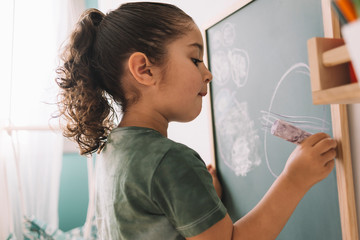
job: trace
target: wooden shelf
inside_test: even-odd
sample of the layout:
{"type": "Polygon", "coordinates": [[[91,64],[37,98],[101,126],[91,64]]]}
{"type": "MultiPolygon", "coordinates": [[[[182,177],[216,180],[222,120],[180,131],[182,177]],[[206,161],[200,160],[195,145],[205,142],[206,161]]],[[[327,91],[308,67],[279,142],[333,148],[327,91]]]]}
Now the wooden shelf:
{"type": "Polygon", "coordinates": [[[315,91],[312,92],[313,99],[313,103],[316,104],[347,104],[360,103],[360,87],[358,83],[351,83],[353,84],[348,84],[323,90],[315,91]]]}
{"type": "Polygon", "coordinates": [[[327,38],[313,38],[308,40],[308,50],[310,70],[312,92],[314,104],[345,104],[360,103],[360,88],[358,83],[350,84],[349,66],[348,64],[351,60],[343,39],[327,38]]]}
{"type": "Polygon", "coordinates": [[[350,58],[350,56],[347,50],[346,45],[342,45],[342,46],[324,52],[322,56],[323,64],[326,67],[332,67],[341,64],[346,63],[351,61],[350,58]]]}

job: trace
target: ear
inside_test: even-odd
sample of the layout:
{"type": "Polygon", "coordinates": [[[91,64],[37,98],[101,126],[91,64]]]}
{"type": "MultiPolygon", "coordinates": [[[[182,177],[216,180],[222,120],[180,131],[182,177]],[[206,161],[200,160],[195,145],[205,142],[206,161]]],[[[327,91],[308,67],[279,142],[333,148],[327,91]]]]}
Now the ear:
{"type": "Polygon", "coordinates": [[[129,57],[128,64],[129,69],[132,75],[137,82],[143,85],[153,85],[154,83],[153,72],[152,74],[151,64],[149,60],[145,54],[140,52],[135,52],[129,57]]]}

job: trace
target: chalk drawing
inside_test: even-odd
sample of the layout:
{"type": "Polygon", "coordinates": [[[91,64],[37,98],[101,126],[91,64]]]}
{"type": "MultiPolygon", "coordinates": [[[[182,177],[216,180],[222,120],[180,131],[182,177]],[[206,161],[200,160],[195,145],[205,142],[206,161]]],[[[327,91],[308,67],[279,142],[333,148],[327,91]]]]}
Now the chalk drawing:
{"type": "Polygon", "coordinates": [[[246,51],[241,49],[234,49],[230,51],[229,50],[228,57],[230,63],[230,67],[232,79],[238,88],[245,86],[247,82],[249,67],[249,57],[246,51]]]}
{"type": "MultiPolygon", "coordinates": [[[[215,110],[221,118],[215,120],[217,138],[220,145],[219,150],[219,154],[229,168],[238,176],[246,176],[248,172],[261,163],[261,159],[257,147],[260,140],[254,126],[254,122],[250,117],[248,110],[248,106],[247,102],[238,102],[235,96],[236,91],[222,88],[215,97],[215,110]]],[[[236,33],[234,24],[227,22],[220,30],[215,32],[211,40],[212,49],[219,49],[212,54],[210,60],[211,68],[213,76],[213,83],[223,88],[231,80],[235,85],[235,89],[243,87],[247,84],[250,62],[248,53],[245,50],[232,47],[236,38],[236,33]]]]}
{"type": "Polygon", "coordinates": [[[292,116],[261,110],[260,112],[262,113],[261,122],[265,131],[265,127],[268,131],[272,126],[276,120],[284,120],[289,123],[300,128],[305,130],[305,129],[310,132],[317,131],[329,131],[329,129],[330,123],[325,120],[321,118],[309,116],[292,116]]]}
{"type": "Polygon", "coordinates": [[[214,77],[213,80],[214,83],[220,86],[224,86],[228,81],[231,77],[232,80],[238,88],[245,86],[247,82],[250,62],[248,53],[244,49],[232,48],[236,38],[236,33],[234,24],[228,22],[224,24],[221,30],[216,31],[211,39],[211,46],[215,49],[222,48],[227,50],[219,50],[214,52],[211,56],[211,63],[212,73],[214,77]]]}
{"type": "Polygon", "coordinates": [[[213,82],[219,86],[223,86],[231,79],[235,83],[236,87],[240,88],[245,86],[247,82],[250,62],[248,54],[245,50],[241,49],[233,48],[235,49],[228,50],[227,54],[223,51],[218,51],[214,53],[211,57],[212,73],[214,77],[213,82]]]}
{"type": "Polygon", "coordinates": [[[217,49],[223,45],[223,38],[222,31],[218,30],[217,29],[211,38],[211,46],[213,49],[217,49]]]}
{"type": "Polygon", "coordinates": [[[292,123],[300,128],[309,130],[310,133],[312,129],[313,130],[319,130],[324,131],[329,130],[329,123],[323,119],[315,117],[309,116],[290,116],[282,114],[283,115],[276,113],[272,112],[274,100],[281,84],[285,81],[290,73],[295,72],[299,74],[303,74],[309,77],[310,73],[309,67],[304,63],[297,63],[292,66],[285,72],[276,86],[271,99],[269,107],[267,111],[261,111],[262,115],[262,123],[265,127],[264,128],[265,133],[264,136],[264,146],[265,158],[268,169],[273,176],[277,179],[278,175],[272,169],[268,155],[267,144],[267,136],[270,131],[268,126],[273,123],[277,119],[283,119],[287,121],[292,123]]]}
{"type": "Polygon", "coordinates": [[[251,170],[260,165],[261,161],[258,150],[259,142],[259,137],[254,126],[254,121],[250,118],[248,108],[247,102],[238,102],[235,96],[236,91],[231,92],[229,89],[221,89],[215,97],[215,110],[219,112],[221,117],[215,121],[216,129],[216,135],[219,141],[219,153],[225,164],[234,172],[236,176],[246,176],[251,170]]]}
{"type": "Polygon", "coordinates": [[[228,22],[224,24],[224,25],[220,30],[216,30],[212,35],[211,42],[211,48],[213,49],[217,49],[221,47],[231,47],[235,41],[236,37],[236,33],[234,24],[228,22]]]}
{"type": "Polygon", "coordinates": [[[235,41],[236,37],[236,33],[234,24],[233,24],[229,22],[225,23],[222,29],[223,43],[224,46],[232,46],[235,41]]]}
{"type": "Polygon", "coordinates": [[[231,74],[230,69],[231,65],[228,60],[228,57],[224,51],[216,51],[211,57],[211,62],[213,78],[213,82],[218,85],[221,86],[225,85],[229,80],[231,78],[231,74]]]}

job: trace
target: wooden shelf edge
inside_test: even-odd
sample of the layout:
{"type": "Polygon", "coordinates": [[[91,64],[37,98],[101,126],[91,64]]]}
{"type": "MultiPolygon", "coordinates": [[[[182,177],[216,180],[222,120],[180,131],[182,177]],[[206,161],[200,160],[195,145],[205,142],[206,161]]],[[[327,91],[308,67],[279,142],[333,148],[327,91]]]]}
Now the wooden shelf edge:
{"type": "Polygon", "coordinates": [[[311,85],[312,91],[320,91],[332,88],[346,84],[350,81],[349,68],[348,64],[338,64],[347,60],[347,57],[343,58],[343,55],[348,55],[346,47],[343,39],[327,38],[320,38],[316,37],[308,40],[308,54],[310,71],[311,85]],[[326,67],[324,64],[324,60],[327,65],[331,65],[333,67],[326,67]],[[339,56],[341,59],[339,62],[339,56]]]}
{"type": "Polygon", "coordinates": [[[360,87],[358,83],[353,83],[351,84],[347,84],[342,86],[336,87],[331,88],[323,90],[315,91],[312,92],[313,100],[313,104],[317,105],[322,104],[347,104],[360,103],[360,87]]]}
{"type": "Polygon", "coordinates": [[[335,66],[341,64],[351,61],[349,53],[347,49],[346,45],[342,45],[342,46],[329,50],[323,53],[322,57],[324,66],[329,67],[335,66]]]}

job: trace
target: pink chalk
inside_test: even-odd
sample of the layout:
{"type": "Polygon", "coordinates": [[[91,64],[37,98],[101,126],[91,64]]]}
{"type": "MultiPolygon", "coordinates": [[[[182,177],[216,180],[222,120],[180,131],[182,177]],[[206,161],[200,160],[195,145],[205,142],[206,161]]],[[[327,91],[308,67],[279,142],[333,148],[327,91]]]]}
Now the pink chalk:
{"type": "Polygon", "coordinates": [[[292,125],[285,121],[281,120],[276,120],[272,126],[271,129],[271,133],[274,135],[296,144],[300,144],[303,141],[308,137],[313,135],[303,130],[292,125]]]}

